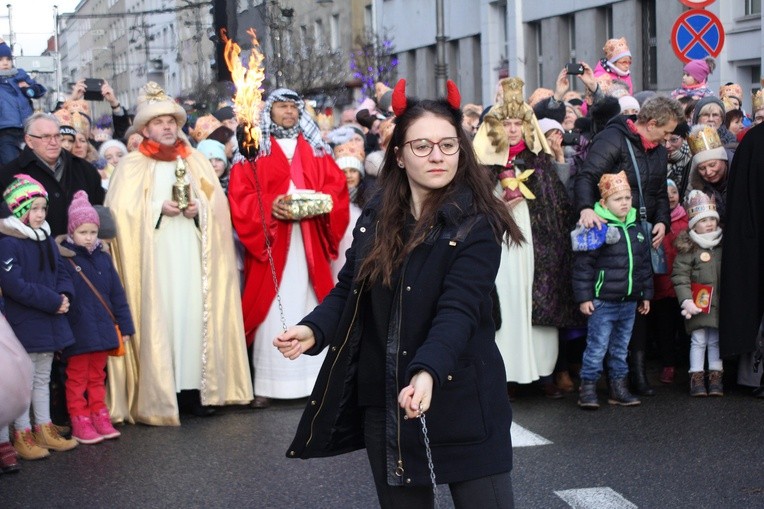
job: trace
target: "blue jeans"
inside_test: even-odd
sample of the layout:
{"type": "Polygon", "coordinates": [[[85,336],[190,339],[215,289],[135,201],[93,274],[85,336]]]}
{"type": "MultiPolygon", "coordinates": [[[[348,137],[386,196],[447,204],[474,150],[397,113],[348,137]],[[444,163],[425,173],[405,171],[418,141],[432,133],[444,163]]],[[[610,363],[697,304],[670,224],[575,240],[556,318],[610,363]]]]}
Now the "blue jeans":
{"type": "Polygon", "coordinates": [[[608,359],[609,378],[614,379],[625,378],[628,374],[628,366],[627,361],[628,347],[634,323],[637,301],[607,301],[594,299],[594,311],[588,320],[588,326],[587,345],[583,355],[583,361],[580,376],[583,381],[597,381],[603,369],[603,363],[606,353],[609,354],[608,359]]]}

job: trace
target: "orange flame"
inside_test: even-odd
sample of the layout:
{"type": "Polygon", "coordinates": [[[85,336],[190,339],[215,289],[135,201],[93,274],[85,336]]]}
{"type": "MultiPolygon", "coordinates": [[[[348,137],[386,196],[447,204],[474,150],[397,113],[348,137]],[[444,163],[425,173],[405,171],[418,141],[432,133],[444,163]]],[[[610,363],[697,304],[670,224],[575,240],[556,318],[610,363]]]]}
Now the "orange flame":
{"type": "Polygon", "coordinates": [[[227,67],[231,73],[232,80],[236,89],[234,100],[234,110],[240,123],[244,128],[245,135],[244,147],[253,151],[258,148],[261,135],[259,124],[260,115],[262,110],[262,96],[263,90],[261,86],[265,77],[263,62],[264,58],[254,28],[249,28],[246,33],[251,36],[252,47],[247,66],[242,65],[240,57],[241,51],[240,46],[226,36],[225,30],[221,30],[221,39],[225,42],[224,56],[227,67]]]}

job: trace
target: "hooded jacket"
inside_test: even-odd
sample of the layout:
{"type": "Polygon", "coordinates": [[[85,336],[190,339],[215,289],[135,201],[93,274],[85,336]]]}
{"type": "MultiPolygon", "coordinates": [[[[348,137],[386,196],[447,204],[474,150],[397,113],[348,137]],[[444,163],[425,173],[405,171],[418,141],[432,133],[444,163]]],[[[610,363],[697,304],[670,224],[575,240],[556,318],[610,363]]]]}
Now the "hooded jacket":
{"type": "Polygon", "coordinates": [[[0,76],[0,129],[13,128],[21,129],[26,118],[33,114],[33,110],[29,95],[27,96],[26,90],[30,90],[33,98],[40,98],[46,93],[46,89],[43,85],[39,84],[33,79],[22,69],[13,69],[17,72],[11,76],[0,76]],[[24,89],[19,86],[19,82],[24,82],[30,86],[24,89]]]}
{"type": "Polygon", "coordinates": [[[700,313],[685,321],[685,328],[688,333],[703,327],[718,328],[720,289],[722,258],[722,243],[712,249],[704,249],[693,242],[688,232],[684,231],[679,236],[675,242],[678,254],[675,258],[671,277],[676,291],[677,299],[680,304],[685,300],[692,299],[691,283],[696,283],[712,286],[714,290],[711,297],[711,304],[710,313],[700,313]],[[702,260],[707,256],[709,260],[702,260]]]}
{"type": "Polygon", "coordinates": [[[573,289],[575,301],[581,303],[596,299],[612,301],[650,300],[653,296],[653,280],[650,256],[650,242],[644,231],[636,221],[637,211],[632,207],[628,213],[625,221],[621,221],[598,201],[594,207],[595,212],[607,222],[609,228],[613,227],[618,228],[621,234],[617,244],[604,244],[596,250],[574,252],[573,289]]]}
{"type": "Polygon", "coordinates": [[[654,224],[661,223],[670,229],[670,214],[666,186],[667,150],[660,145],[651,150],[645,150],[639,135],[631,132],[626,122],[626,117],[620,115],[613,118],[604,130],[597,134],[588,150],[583,166],[577,174],[574,186],[576,207],[577,211],[587,208],[592,208],[592,204],[599,200],[598,182],[604,173],[617,173],[622,170],[626,172],[632,192],[632,202],[637,211],[641,204],[636,172],[628,148],[626,139],[630,141],[633,147],[635,158],[638,164],[648,221],[654,224]]]}
{"type": "MultiPolygon", "coordinates": [[[[474,479],[511,470],[512,454],[510,433],[511,411],[507,397],[504,365],[495,341],[491,293],[499,266],[501,249],[487,220],[473,211],[471,192],[463,192],[439,211],[436,223],[424,243],[415,248],[403,264],[391,307],[384,371],[388,484],[402,486],[431,484],[420,422],[416,419],[405,420],[396,398],[401,390],[420,369],[430,373],[434,381],[432,404],[427,413],[428,434],[438,482],[445,483],[474,479]]],[[[347,252],[347,261],[339,276],[338,284],[317,308],[301,322],[314,330],[317,346],[305,353],[316,354],[328,346],[325,360],[287,456],[301,458],[332,456],[363,448],[363,409],[356,404],[358,356],[364,336],[364,301],[369,291],[355,278],[375,236],[380,200],[377,196],[363,211],[353,231],[354,242],[347,252]]]]}
{"type": "Polygon", "coordinates": [[[112,319],[100,301],[71,262],[75,263],[96,288],[109,307],[115,317],[123,335],[133,336],[135,331],[126,296],[110,255],[99,247],[90,254],[86,248],[63,241],[61,248],[61,254],[64,259],[63,266],[71,279],[77,297],[72,302],[67,318],[75,338],[75,344],[65,349],[63,353],[65,357],[86,353],[109,350],[118,347],[118,340],[112,319]]]}
{"type": "Polygon", "coordinates": [[[62,260],[53,239],[49,237],[39,241],[35,241],[8,227],[0,220],[0,258],[1,262],[0,281],[5,307],[5,315],[18,338],[28,353],[52,352],[59,351],[73,343],[74,339],[65,315],[56,313],[62,304],[62,293],[72,301],[75,295],[71,280],[62,265],[62,260]],[[55,259],[51,262],[50,255],[55,259]],[[55,269],[51,270],[51,263],[55,269]]]}

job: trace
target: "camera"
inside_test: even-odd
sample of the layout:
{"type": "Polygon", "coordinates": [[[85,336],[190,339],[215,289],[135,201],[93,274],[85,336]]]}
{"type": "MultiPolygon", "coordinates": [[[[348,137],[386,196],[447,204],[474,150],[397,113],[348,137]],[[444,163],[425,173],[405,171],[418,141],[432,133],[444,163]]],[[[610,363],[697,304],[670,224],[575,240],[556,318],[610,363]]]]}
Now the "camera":
{"type": "Polygon", "coordinates": [[[583,64],[574,62],[566,64],[566,73],[569,75],[582,75],[584,72],[584,68],[583,64]]]}
{"type": "Polygon", "coordinates": [[[86,78],[84,82],[85,84],[86,90],[84,94],[84,99],[91,101],[103,101],[104,98],[101,92],[101,88],[104,82],[102,79],[92,78],[86,78]]]}
{"type": "Polygon", "coordinates": [[[574,146],[579,144],[581,136],[580,132],[572,131],[563,132],[561,145],[566,146],[574,146]]]}

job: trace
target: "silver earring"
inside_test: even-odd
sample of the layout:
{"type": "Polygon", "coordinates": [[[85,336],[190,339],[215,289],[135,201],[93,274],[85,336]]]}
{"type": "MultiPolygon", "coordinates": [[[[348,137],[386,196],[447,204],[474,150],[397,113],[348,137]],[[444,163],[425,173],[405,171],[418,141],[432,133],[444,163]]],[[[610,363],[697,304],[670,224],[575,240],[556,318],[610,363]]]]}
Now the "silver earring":
{"type": "Polygon", "coordinates": [[[404,168],[404,164],[400,162],[398,162],[398,166],[401,168],[404,168]]]}

